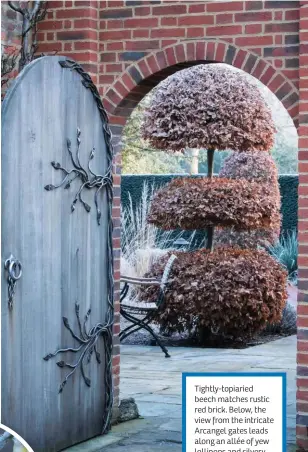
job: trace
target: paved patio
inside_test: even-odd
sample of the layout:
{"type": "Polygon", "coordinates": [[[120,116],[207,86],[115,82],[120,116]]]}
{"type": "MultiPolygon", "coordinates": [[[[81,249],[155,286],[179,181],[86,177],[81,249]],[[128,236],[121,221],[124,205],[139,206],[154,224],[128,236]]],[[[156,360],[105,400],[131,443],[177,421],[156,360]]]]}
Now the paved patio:
{"type": "Polygon", "coordinates": [[[288,379],[287,417],[288,437],[288,452],[295,452],[296,394],[296,335],[244,350],[226,349],[209,349],[178,347],[169,349],[172,358],[166,359],[158,347],[126,345],[121,345],[121,398],[135,397],[142,419],[124,423],[114,427],[110,434],[68,449],[72,452],[138,452],[181,452],[182,448],[181,429],[181,372],[242,371],[254,372],[286,371],[288,379]]]}
{"type": "MultiPolygon", "coordinates": [[[[137,403],[141,415],[146,419],[161,420],[158,431],[165,432],[175,432],[174,439],[181,440],[181,372],[242,371],[254,372],[287,371],[288,389],[287,400],[288,410],[287,414],[288,444],[295,444],[296,404],[296,336],[290,336],[270,343],[248,348],[244,350],[187,348],[178,347],[169,349],[172,358],[166,359],[158,347],[135,346],[125,345],[121,346],[121,398],[134,397],[137,403]]],[[[181,451],[180,443],[171,449],[181,451]]],[[[149,451],[157,449],[149,447],[149,451]]],[[[117,450],[110,447],[110,451],[117,450]]]]}

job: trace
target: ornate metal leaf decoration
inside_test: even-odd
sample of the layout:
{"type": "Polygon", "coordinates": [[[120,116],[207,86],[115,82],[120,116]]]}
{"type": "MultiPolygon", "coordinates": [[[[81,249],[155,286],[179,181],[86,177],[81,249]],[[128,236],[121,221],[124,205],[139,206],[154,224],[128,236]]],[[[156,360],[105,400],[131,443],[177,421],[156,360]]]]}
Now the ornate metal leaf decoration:
{"type": "Polygon", "coordinates": [[[46,189],[44,190],[50,191],[56,188],[54,185],[50,184],[48,186],[47,184],[44,188],[46,189]]]}
{"type": "Polygon", "coordinates": [[[91,312],[91,309],[88,310],[84,318],[83,327],[82,325],[79,312],[80,311],[78,302],[75,305],[75,312],[78,324],[78,332],[76,333],[72,330],[67,317],[63,317],[63,323],[66,329],[68,329],[72,337],[78,342],[79,346],[76,348],[61,348],[52,353],[47,354],[43,359],[47,361],[61,353],[71,352],[76,353],[80,352],[77,361],[74,363],[69,363],[63,360],[56,362],[57,366],[61,368],[67,368],[71,369],[61,384],[58,392],[61,393],[68,380],[74,373],[79,366],[85,384],[89,387],[91,386],[91,380],[85,374],[84,366],[85,360],[89,363],[94,352],[97,363],[101,364],[100,354],[97,349],[97,342],[100,336],[108,336],[111,325],[103,325],[99,323],[89,329],[85,328],[91,312]]]}
{"type": "Polygon", "coordinates": [[[45,186],[45,190],[50,191],[64,186],[64,189],[69,189],[73,181],[76,179],[80,179],[80,186],[71,205],[71,212],[74,212],[76,205],[78,201],[82,204],[87,213],[91,212],[91,207],[82,198],[82,193],[84,189],[95,189],[94,200],[96,208],[98,225],[100,225],[101,216],[101,212],[98,206],[98,196],[99,192],[105,185],[112,185],[111,167],[109,167],[107,172],[104,176],[95,174],[90,167],[90,161],[93,160],[95,153],[94,147],[90,152],[88,160],[88,169],[83,168],[80,162],[79,155],[81,141],[80,137],[82,132],[77,127],[77,147],[75,157],[73,154],[71,148],[72,144],[70,139],[67,137],[67,150],[70,156],[73,167],[70,171],[61,166],[59,162],[52,161],[51,164],[55,170],[60,170],[64,173],[64,177],[58,186],[50,184],[45,186]]]}

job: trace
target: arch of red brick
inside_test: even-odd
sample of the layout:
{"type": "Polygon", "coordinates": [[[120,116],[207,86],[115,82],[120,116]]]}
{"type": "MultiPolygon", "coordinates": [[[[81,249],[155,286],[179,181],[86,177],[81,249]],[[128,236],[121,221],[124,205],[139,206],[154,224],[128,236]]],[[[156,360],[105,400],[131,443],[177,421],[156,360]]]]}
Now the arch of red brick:
{"type": "Polygon", "coordinates": [[[297,127],[298,121],[298,115],[299,93],[297,87],[279,70],[275,68],[267,61],[254,53],[223,41],[216,40],[191,40],[168,46],[155,52],[130,65],[125,72],[120,75],[104,95],[104,104],[109,114],[111,125],[119,126],[118,131],[124,126],[133,109],[152,88],[167,76],[185,67],[206,62],[226,63],[243,70],[258,79],[274,93],[288,111],[297,127]]]}

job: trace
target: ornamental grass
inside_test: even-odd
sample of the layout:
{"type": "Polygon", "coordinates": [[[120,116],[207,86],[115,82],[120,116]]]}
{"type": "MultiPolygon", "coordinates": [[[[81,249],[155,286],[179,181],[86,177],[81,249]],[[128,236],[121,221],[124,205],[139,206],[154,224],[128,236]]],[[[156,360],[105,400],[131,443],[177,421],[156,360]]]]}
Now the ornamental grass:
{"type": "MultiPolygon", "coordinates": [[[[167,333],[187,331],[196,332],[200,337],[205,329],[214,333],[235,338],[248,338],[263,330],[269,324],[276,324],[281,320],[283,311],[287,300],[287,274],[277,262],[263,250],[242,250],[234,248],[224,248],[210,252],[204,249],[191,252],[175,252],[178,258],[174,261],[171,271],[165,301],[164,309],[160,310],[155,320],[167,333]]],[[[155,263],[145,276],[161,278],[170,253],[155,263]]],[[[157,294],[157,288],[153,287],[141,289],[143,300],[150,302],[155,301],[157,294]]]]}
{"type": "Polygon", "coordinates": [[[247,79],[246,75],[233,70],[226,65],[214,64],[202,64],[179,71],[168,77],[159,84],[145,113],[145,118],[142,128],[143,138],[148,139],[153,147],[171,152],[182,151],[188,148],[200,148],[220,151],[230,149],[241,152],[262,151],[269,151],[274,143],[275,127],[270,110],[257,86],[247,79]]]}

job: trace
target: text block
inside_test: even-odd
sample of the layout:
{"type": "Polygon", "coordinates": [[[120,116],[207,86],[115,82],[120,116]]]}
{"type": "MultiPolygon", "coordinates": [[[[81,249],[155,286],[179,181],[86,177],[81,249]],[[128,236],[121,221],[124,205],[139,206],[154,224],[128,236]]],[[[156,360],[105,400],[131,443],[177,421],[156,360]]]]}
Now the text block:
{"type": "Polygon", "coordinates": [[[183,378],[183,452],[286,452],[286,373],[184,373],[183,378]]]}

